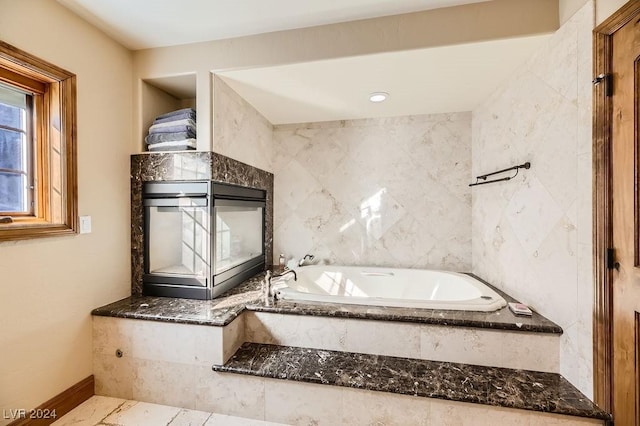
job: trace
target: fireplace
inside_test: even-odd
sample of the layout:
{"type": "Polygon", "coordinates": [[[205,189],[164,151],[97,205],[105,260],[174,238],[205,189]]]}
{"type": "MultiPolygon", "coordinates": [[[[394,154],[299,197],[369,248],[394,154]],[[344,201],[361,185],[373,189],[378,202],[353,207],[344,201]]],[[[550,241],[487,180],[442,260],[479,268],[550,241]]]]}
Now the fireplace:
{"type": "Polygon", "coordinates": [[[265,215],[266,191],[211,181],[165,181],[144,183],[143,190],[144,220],[144,262],[143,293],[147,295],[202,299],[212,299],[265,269],[265,215]]]}

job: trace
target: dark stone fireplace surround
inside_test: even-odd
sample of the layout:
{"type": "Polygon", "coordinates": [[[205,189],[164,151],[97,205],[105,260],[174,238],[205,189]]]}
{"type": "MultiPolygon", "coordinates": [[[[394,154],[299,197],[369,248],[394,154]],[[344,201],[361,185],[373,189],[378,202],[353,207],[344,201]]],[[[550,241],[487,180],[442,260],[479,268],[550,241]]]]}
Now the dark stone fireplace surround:
{"type": "Polygon", "coordinates": [[[206,151],[196,151],[192,152],[174,152],[139,154],[131,155],[131,251],[132,295],[141,295],[143,286],[144,262],[144,228],[143,221],[144,211],[142,197],[143,182],[154,181],[185,180],[210,180],[266,190],[265,228],[265,264],[270,266],[273,255],[273,174],[214,152],[206,151]]]}

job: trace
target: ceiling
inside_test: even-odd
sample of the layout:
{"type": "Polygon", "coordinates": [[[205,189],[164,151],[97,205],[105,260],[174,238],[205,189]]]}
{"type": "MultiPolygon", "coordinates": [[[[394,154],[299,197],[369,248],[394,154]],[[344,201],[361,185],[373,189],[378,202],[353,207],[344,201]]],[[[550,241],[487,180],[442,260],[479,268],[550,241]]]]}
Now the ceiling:
{"type": "Polygon", "coordinates": [[[57,0],[61,3],[130,49],[135,50],[229,38],[276,31],[350,21],[486,1],[482,0],[133,0],[57,0]]]}
{"type": "MultiPolygon", "coordinates": [[[[436,47],[268,67],[219,72],[220,77],[274,124],[297,123],[466,111],[472,110],[485,99],[530,56],[545,43],[549,35],[537,35],[436,47]],[[391,95],[385,102],[374,104],[367,99],[374,90],[387,92],[391,95]]],[[[487,0],[174,0],[57,0],[132,50],[175,45],[377,17],[480,2],[487,0]]],[[[196,74],[150,78],[145,81],[182,99],[195,97],[196,74]]]]}
{"type": "Polygon", "coordinates": [[[550,35],[542,35],[442,47],[353,57],[272,67],[223,72],[218,74],[230,86],[274,124],[295,123],[466,111],[471,111],[485,99],[548,39],[550,35]],[[381,103],[369,102],[369,94],[376,91],[389,92],[389,98],[381,103]]]}

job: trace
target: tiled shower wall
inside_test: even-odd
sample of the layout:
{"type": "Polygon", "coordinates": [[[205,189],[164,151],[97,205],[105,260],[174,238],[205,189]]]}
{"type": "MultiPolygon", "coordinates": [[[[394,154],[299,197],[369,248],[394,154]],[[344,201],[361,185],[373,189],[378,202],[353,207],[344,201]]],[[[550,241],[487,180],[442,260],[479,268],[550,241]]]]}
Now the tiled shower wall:
{"type": "Polygon", "coordinates": [[[309,252],[328,262],[346,265],[371,265],[405,267],[421,267],[465,271],[471,268],[471,194],[468,186],[471,168],[471,113],[466,113],[443,114],[275,126],[273,135],[275,188],[274,221],[274,257],[283,252],[287,257],[300,257],[309,252]]]}
{"type": "Polygon", "coordinates": [[[591,33],[593,26],[593,2],[590,1],[553,35],[546,45],[516,72],[514,76],[473,112],[473,172],[477,175],[529,161],[533,168],[522,171],[514,181],[492,185],[478,186],[473,189],[473,269],[475,273],[520,299],[559,324],[564,330],[561,340],[561,373],[588,396],[592,396],[592,312],[593,300],[591,223],[591,59],[591,33]]]}

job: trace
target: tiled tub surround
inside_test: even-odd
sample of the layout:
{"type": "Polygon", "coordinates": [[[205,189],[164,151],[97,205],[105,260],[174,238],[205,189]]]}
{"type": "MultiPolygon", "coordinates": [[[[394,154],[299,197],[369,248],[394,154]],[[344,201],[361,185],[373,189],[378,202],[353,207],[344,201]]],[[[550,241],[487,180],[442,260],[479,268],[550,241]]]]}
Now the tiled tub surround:
{"type": "Polygon", "coordinates": [[[132,295],[142,295],[142,283],[144,271],[144,243],[143,220],[144,212],[142,198],[143,182],[152,181],[183,180],[211,180],[261,189],[266,191],[265,227],[265,252],[266,264],[270,264],[270,260],[273,256],[273,174],[214,152],[199,152],[181,152],[140,154],[131,156],[131,248],[132,280],[132,295]]]}
{"type": "Polygon", "coordinates": [[[543,47],[491,96],[473,111],[473,176],[527,161],[533,163],[530,170],[521,171],[516,179],[505,183],[475,187],[473,191],[472,225],[473,231],[473,271],[536,309],[562,326],[564,333],[561,338],[561,373],[588,396],[592,396],[592,314],[593,310],[591,194],[591,105],[593,2],[589,0],[543,47]]]}
{"type": "MultiPolygon", "coordinates": [[[[227,325],[241,314],[245,309],[251,311],[309,316],[363,319],[448,326],[454,326],[558,334],[563,332],[559,326],[536,312],[530,317],[519,317],[512,314],[507,307],[493,312],[458,311],[334,304],[324,303],[301,303],[269,299],[265,302],[261,290],[261,282],[265,274],[259,274],[219,297],[209,301],[134,295],[93,310],[91,315],[177,323],[219,326],[227,325]]],[[[504,292],[483,281],[509,302],[515,300],[504,292]]]]}
{"type": "Polygon", "coordinates": [[[134,296],[94,310],[94,366],[97,394],[177,406],[187,408],[295,424],[317,421],[321,424],[354,424],[369,418],[388,424],[461,424],[473,418],[473,424],[497,424],[491,422],[502,421],[512,424],[593,424],[590,420],[435,399],[362,390],[211,372],[211,364],[223,365],[243,341],[336,350],[345,353],[369,353],[371,357],[389,356],[449,361],[443,364],[456,367],[450,361],[472,364],[486,363],[489,376],[504,367],[557,371],[559,327],[537,314],[531,319],[515,317],[506,309],[494,313],[462,312],[457,316],[451,311],[420,312],[414,309],[365,307],[352,313],[324,304],[301,304],[261,299],[260,275],[217,299],[209,301],[134,296]],[[115,354],[118,349],[124,354],[120,358],[115,354]],[[442,327],[452,323],[460,327],[442,327]],[[462,413],[472,415],[467,420],[462,413]]]}
{"type": "Polygon", "coordinates": [[[471,113],[453,113],[403,117],[275,126],[273,135],[274,155],[273,166],[275,178],[274,233],[275,254],[283,253],[299,258],[309,252],[331,263],[342,265],[391,266],[465,271],[471,268],[471,194],[468,185],[471,175],[471,113]]]}
{"type": "Polygon", "coordinates": [[[223,363],[231,356],[244,340],[244,330],[243,317],[224,327],[169,323],[93,316],[93,368],[95,380],[95,391],[97,395],[109,396],[163,404],[192,409],[203,409],[197,405],[198,399],[196,392],[201,377],[210,375],[212,360],[223,363]],[[117,350],[122,354],[119,358],[117,350]]]}
{"type": "MultiPolygon", "coordinates": [[[[530,318],[516,317],[506,308],[490,313],[463,311],[448,311],[344,305],[303,303],[270,300],[265,304],[260,291],[260,277],[256,277],[218,298],[208,301],[140,296],[134,296],[94,310],[93,315],[171,323],[217,326],[225,330],[241,316],[244,341],[405,357],[554,372],[559,372],[559,337],[562,331],[557,325],[537,314],[530,318]]],[[[231,338],[225,331],[220,337],[231,338]]],[[[502,294],[508,301],[512,300],[508,295],[502,294]]],[[[238,342],[232,339],[231,346],[238,342]]]]}
{"type": "MultiPolygon", "coordinates": [[[[179,325],[213,326],[217,329],[225,330],[232,325],[236,326],[238,316],[243,324],[244,341],[375,354],[467,363],[512,368],[534,369],[540,371],[559,372],[559,334],[547,331],[543,332],[521,331],[463,326],[444,326],[431,323],[435,318],[424,317],[424,323],[399,321],[400,316],[394,315],[395,320],[325,317],[320,310],[309,310],[305,316],[265,312],[254,312],[250,310],[238,315],[238,308],[223,308],[219,312],[209,304],[197,308],[198,301],[186,301],[179,310],[180,303],[170,304],[171,298],[135,297],[107,309],[116,318],[137,319],[167,322],[179,325]],[[166,309],[160,309],[163,303],[167,304],[166,309]]],[[[232,340],[231,347],[237,342],[225,331],[219,336],[232,340]]],[[[100,313],[93,313],[96,319],[100,318],[100,313]]],[[[220,354],[216,359],[225,358],[220,354]]],[[[281,306],[279,310],[287,310],[281,306]]]]}

